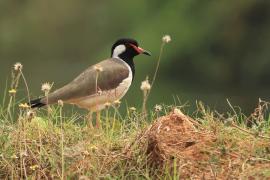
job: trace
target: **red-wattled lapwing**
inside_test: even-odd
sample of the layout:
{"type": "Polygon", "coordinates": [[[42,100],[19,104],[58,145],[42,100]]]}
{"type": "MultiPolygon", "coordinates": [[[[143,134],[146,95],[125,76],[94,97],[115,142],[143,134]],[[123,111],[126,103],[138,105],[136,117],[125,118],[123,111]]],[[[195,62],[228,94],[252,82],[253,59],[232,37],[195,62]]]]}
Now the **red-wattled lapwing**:
{"type": "Polygon", "coordinates": [[[100,112],[105,106],[106,102],[113,102],[120,99],[125,95],[129,88],[133,80],[135,73],[135,68],[133,60],[134,57],[140,54],[150,55],[149,52],[139,47],[137,41],[132,39],[123,38],[116,41],[113,45],[111,51],[111,58],[102,61],[96,64],[91,66],[83,72],[76,78],[72,81],[63,87],[51,93],[45,99],[45,97],[33,100],[30,103],[32,108],[38,108],[44,106],[48,104],[54,104],[61,100],[65,103],[74,104],[82,108],[89,109],[90,113],[97,112],[96,126],[99,126],[100,112]]]}

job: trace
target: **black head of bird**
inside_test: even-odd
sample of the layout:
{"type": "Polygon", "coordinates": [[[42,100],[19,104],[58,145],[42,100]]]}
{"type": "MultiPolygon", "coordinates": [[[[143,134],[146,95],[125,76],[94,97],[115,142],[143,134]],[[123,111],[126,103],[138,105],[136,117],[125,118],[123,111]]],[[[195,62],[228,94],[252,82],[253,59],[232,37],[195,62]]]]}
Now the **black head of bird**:
{"type": "Polygon", "coordinates": [[[140,47],[139,46],[137,41],[133,39],[125,38],[121,38],[114,43],[111,50],[111,58],[118,58],[124,61],[130,66],[133,76],[134,78],[135,72],[135,68],[133,60],[134,57],[138,55],[143,54],[150,56],[151,56],[151,53],[147,51],[140,47]]]}
{"type": "Polygon", "coordinates": [[[111,51],[111,57],[114,58],[120,58],[124,60],[128,60],[132,59],[136,56],[140,54],[151,55],[150,52],[147,51],[140,47],[139,46],[137,41],[133,39],[124,38],[117,40],[113,45],[111,51]]]}

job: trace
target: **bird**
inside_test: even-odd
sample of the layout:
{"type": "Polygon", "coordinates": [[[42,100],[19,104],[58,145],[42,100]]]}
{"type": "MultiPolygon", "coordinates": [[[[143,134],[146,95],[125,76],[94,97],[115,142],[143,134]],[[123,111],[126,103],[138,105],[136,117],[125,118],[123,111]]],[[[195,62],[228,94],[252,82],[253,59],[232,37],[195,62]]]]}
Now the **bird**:
{"type": "Polygon", "coordinates": [[[111,54],[110,58],[100,61],[100,62],[89,67],[80,74],[73,80],[69,83],[51,93],[46,97],[36,98],[38,99],[31,100],[29,104],[31,108],[40,108],[44,106],[52,104],[56,104],[60,100],[64,103],[70,104],[74,104],[81,108],[89,110],[91,120],[92,113],[96,112],[97,115],[96,120],[96,127],[99,128],[100,126],[100,111],[106,107],[106,103],[111,103],[122,98],[126,94],[132,83],[135,75],[135,65],[133,59],[136,56],[142,54],[146,55],[151,56],[150,52],[140,47],[137,41],[131,38],[121,38],[116,41],[113,45],[111,49],[111,54]]]}

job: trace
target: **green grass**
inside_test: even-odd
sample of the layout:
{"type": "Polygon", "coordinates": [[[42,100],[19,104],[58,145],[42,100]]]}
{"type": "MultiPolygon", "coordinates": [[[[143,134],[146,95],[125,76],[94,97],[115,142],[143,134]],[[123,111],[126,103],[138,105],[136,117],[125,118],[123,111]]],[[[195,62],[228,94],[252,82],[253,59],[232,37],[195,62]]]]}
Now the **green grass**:
{"type": "MultiPolygon", "coordinates": [[[[2,107],[1,109],[0,148],[0,178],[10,178],[15,179],[22,178],[53,178],[74,179],[87,177],[91,179],[177,179],[181,177],[181,161],[178,157],[161,167],[152,166],[148,161],[147,146],[147,140],[138,140],[159,115],[154,111],[151,111],[149,117],[142,116],[138,111],[128,111],[126,117],[120,117],[116,109],[104,110],[102,118],[102,128],[98,129],[90,128],[83,116],[75,115],[66,117],[59,106],[55,106],[49,114],[45,110],[41,111],[37,111],[35,116],[31,118],[27,116],[28,109],[15,109],[14,114],[19,113],[18,117],[13,123],[6,114],[8,112],[2,107]]],[[[262,121],[259,124],[248,129],[243,122],[239,123],[235,115],[225,118],[207,109],[201,104],[193,118],[202,126],[198,130],[202,128],[206,131],[213,133],[216,139],[210,146],[203,150],[210,157],[207,161],[202,158],[200,162],[200,168],[197,163],[195,167],[201,171],[205,163],[210,164],[213,169],[211,177],[217,176],[230,167],[224,166],[230,156],[231,165],[236,169],[232,173],[231,177],[269,177],[270,153],[269,135],[270,135],[268,118],[262,121]],[[233,118],[229,123],[226,120],[233,118]]],[[[164,110],[158,114],[169,114],[171,108],[167,107],[163,107],[164,110]]],[[[204,173],[209,173],[206,169],[204,173]]],[[[192,172],[189,177],[192,177],[192,172]]]]}

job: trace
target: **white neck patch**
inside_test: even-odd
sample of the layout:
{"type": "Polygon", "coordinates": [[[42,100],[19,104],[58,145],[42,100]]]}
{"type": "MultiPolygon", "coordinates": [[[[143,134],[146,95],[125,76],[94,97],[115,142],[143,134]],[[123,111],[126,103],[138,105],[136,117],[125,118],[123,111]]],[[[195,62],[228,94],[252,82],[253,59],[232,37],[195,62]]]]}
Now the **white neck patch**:
{"type": "Polygon", "coordinates": [[[112,57],[115,58],[119,58],[119,55],[123,53],[126,49],[125,45],[118,45],[118,47],[117,45],[113,51],[113,53],[112,57]]]}

